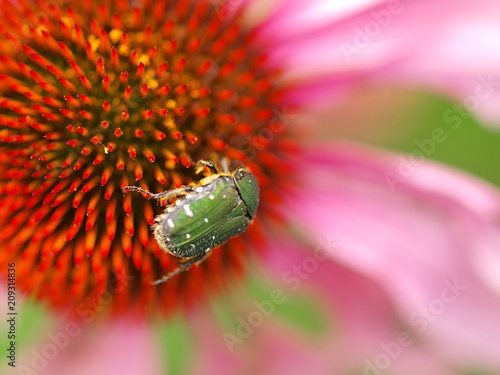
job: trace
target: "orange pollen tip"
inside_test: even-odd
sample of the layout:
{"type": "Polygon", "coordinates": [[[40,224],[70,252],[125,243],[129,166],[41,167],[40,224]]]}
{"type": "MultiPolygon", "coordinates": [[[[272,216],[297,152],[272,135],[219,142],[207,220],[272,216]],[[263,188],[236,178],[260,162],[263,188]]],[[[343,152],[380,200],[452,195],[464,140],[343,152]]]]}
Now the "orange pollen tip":
{"type": "Polygon", "coordinates": [[[142,114],[143,118],[146,120],[150,119],[153,116],[154,112],[152,109],[149,109],[145,111],[142,114]]]}
{"type": "Polygon", "coordinates": [[[156,130],[154,132],[154,138],[158,141],[162,140],[166,138],[166,134],[160,131],[156,130]]]}
{"type": "Polygon", "coordinates": [[[128,72],[125,71],[120,74],[120,82],[122,83],[126,83],[128,79],[128,72]]]}
{"type": "Polygon", "coordinates": [[[175,140],[179,140],[183,138],[183,134],[179,131],[177,130],[173,130],[170,132],[171,138],[175,140]]]}

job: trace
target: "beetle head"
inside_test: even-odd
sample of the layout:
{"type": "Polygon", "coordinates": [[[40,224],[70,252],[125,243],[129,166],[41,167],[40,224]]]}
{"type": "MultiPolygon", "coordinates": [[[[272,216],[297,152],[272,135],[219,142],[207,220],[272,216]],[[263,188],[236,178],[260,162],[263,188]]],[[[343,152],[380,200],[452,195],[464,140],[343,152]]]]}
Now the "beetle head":
{"type": "Polygon", "coordinates": [[[259,189],[257,181],[255,175],[243,168],[238,168],[234,174],[234,179],[242,198],[246,204],[248,209],[249,216],[252,218],[255,216],[259,202],[259,189]]]}

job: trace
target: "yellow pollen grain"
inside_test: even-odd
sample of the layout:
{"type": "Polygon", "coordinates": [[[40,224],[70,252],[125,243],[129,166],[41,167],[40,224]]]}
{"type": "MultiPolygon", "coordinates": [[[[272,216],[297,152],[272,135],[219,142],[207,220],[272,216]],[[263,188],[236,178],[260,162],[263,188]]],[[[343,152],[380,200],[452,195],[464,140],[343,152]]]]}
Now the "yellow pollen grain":
{"type": "Polygon", "coordinates": [[[168,129],[175,129],[176,125],[172,118],[167,118],[163,121],[163,125],[168,129]]]}
{"type": "Polygon", "coordinates": [[[171,160],[167,160],[164,164],[165,168],[169,170],[172,170],[176,167],[176,163],[175,162],[171,160]]]}
{"type": "Polygon", "coordinates": [[[96,52],[99,47],[101,43],[101,40],[96,38],[94,35],[90,35],[87,39],[91,46],[92,51],[95,52],[96,52]]]}
{"type": "Polygon", "coordinates": [[[177,104],[175,100],[170,99],[168,100],[167,100],[165,104],[166,104],[166,108],[169,109],[175,109],[177,106],[177,104]]]}
{"type": "Polygon", "coordinates": [[[146,66],[148,66],[150,63],[150,59],[148,55],[144,54],[143,54],[138,57],[138,64],[142,62],[146,66]]]}
{"type": "Polygon", "coordinates": [[[181,151],[186,151],[186,143],[183,139],[176,141],[176,145],[180,152],[181,151]]]}
{"type": "Polygon", "coordinates": [[[147,82],[146,82],[149,88],[149,89],[153,90],[157,88],[158,88],[159,84],[157,80],[155,79],[148,79],[147,82]]]}
{"type": "Polygon", "coordinates": [[[42,36],[42,31],[46,31],[47,32],[49,31],[45,25],[40,25],[36,27],[35,30],[37,34],[37,35],[42,36]]]}
{"type": "Polygon", "coordinates": [[[130,53],[130,49],[127,45],[123,44],[120,44],[118,47],[118,51],[119,55],[124,56],[128,56],[130,53]]]}
{"type": "Polygon", "coordinates": [[[68,16],[62,16],[60,19],[61,22],[65,24],[68,28],[72,28],[74,27],[74,23],[72,18],[68,16]]]}
{"type": "Polygon", "coordinates": [[[119,42],[123,33],[123,31],[118,29],[112,29],[109,33],[109,37],[111,41],[111,42],[115,44],[119,42]]]}

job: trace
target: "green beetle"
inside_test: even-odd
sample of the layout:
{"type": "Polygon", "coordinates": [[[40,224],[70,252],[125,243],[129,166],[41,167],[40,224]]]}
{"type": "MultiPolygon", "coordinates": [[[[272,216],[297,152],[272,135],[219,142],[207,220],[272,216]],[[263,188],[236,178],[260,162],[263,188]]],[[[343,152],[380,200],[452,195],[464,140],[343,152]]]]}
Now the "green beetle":
{"type": "Polygon", "coordinates": [[[191,265],[204,259],[212,249],[225,242],[232,237],[244,232],[255,216],[259,201],[259,188],[255,175],[243,168],[238,168],[234,172],[230,172],[224,159],[222,159],[222,173],[211,162],[202,160],[198,162],[199,170],[208,167],[214,173],[200,180],[179,188],[155,194],[135,186],[126,186],[121,190],[125,193],[129,191],[142,192],[148,199],[153,198],[159,201],[175,199],[175,204],[168,205],[163,213],[155,217],[155,223],[152,227],[155,239],[161,249],[181,259],[183,263],[175,270],[151,284],[156,285],[162,283],[174,276],[189,269],[191,265]]]}

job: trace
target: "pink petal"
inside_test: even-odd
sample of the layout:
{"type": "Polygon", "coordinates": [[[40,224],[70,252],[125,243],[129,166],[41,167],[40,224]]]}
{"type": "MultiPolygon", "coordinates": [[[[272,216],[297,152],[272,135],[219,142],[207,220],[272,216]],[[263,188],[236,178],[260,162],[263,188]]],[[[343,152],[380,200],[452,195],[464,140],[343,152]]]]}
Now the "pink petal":
{"type": "MultiPolygon", "coordinates": [[[[306,294],[318,301],[324,312],[329,324],[321,334],[311,336],[280,320],[274,315],[262,316],[262,325],[251,324],[252,331],[248,337],[238,336],[238,329],[227,331],[222,329],[206,315],[201,315],[192,324],[193,331],[198,334],[199,339],[195,348],[199,362],[194,368],[196,374],[243,373],[269,375],[340,374],[361,373],[373,363],[384,360],[379,356],[385,356],[383,346],[391,346],[402,330],[385,290],[368,278],[329,260],[319,261],[316,268],[297,283],[290,278],[293,268],[311,257],[312,251],[282,237],[277,237],[267,252],[266,264],[274,275],[257,275],[266,279],[271,277],[273,288],[281,290],[286,299],[294,298],[298,294],[306,294]],[[242,340],[230,348],[226,344],[222,336],[229,333],[235,335],[242,340]]],[[[390,359],[389,373],[403,373],[407,375],[446,375],[455,373],[448,363],[431,352],[428,347],[418,342],[419,338],[414,338],[412,345],[403,348],[395,360],[390,359]]],[[[264,303],[263,299],[256,302],[242,296],[245,302],[239,304],[232,318],[236,321],[241,318],[248,322],[250,314],[260,314],[254,302],[264,303]]]]}
{"type": "Polygon", "coordinates": [[[457,300],[445,307],[446,317],[438,324],[430,324],[424,332],[442,355],[469,364],[476,361],[500,368],[500,350],[492,339],[500,336],[500,327],[495,323],[500,315],[500,307],[498,278],[490,275],[500,273],[500,263],[486,263],[485,259],[498,260],[500,245],[500,193],[493,187],[458,172],[428,162],[415,164],[415,160],[365,150],[349,145],[332,144],[306,152],[301,159],[303,167],[300,180],[307,184],[299,186],[286,211],[297,220],[299,226],[310,231],[314,238],[324,239],[333,238],[338,245],[328,248],[333,259],[376,280],[388,291],[402,315],[408,317],[441,296],[442,291],[452,284],[466,285],[466,290],[459,290],[457,300]],[[389,182],[400,181],[395,185],[388,184],[388,176],[393,178],[389,182]],[[413,170],[407,160],[414,164],[413,170]]]}
{"type": "MultiPolygon", "coordinates": [[[[294,275],[295,279],[300,278],[299,288],[292,290],[291,285],[296,286],[296,282],[285,284],[283,288],[286,294],[299,293],[306,291],[325,303],[325,309],[332,320],[332,331],[323,339],[313,343],[309,342],[315,354],[314,358],[330,370],[314,373],[374,373],[369,369],[375,366],[382,372],[392,373],[441,375],[454,373],[453,368],[442,358],[417,337],[395,313],[391,300],[385,291],[371,279],[341,265],[330,258],[316,257],[315,252],[286,241],[281,241],[271,246],[266,263],[283,280],[291,280],[290,274],[294,275]],[[403,334],[408,334],[409,340],[404,347],[398,341],[403,334]],[[301,273],[292,271],[296,266],[301,267],[301,273]],[[389,358],[387,367],[383,366],[389,358]],[[283,255],[286,248],[286,260],[283,255]],[[394,358],[388,357],[392,353],[394,358]]],[[[294,341],[284,339],[281,346],[298,346],[298,337],[294,341]]],[[[265,337],[259,345],[273,340],[270,334],[261,333],[265,337]]],[[[328,248],[328,243],[316,242],[314,249],[319,245],[328,248]]],[[[303,371],[305,367],[297,367],[303,371]]],[[[273,335],[278,338],[283,335],[273,335]]]]}
{"type": "Polygon", "coordinates": [[[197,360],[192,363],[190,369],[190,373],[194,374],[213,375],[229,375],[241,373],[241,370],[244,366],[243,360],[230,351],[224,340],[224,332],[220,330],[215,321],[212,320],[210,315],[204,311],[190,319],[190,325],[193,329],[193,333],[197,338],[197,347],[193,348],[193,353],[196,353],[197,360]]]}
{"type": "Polygon", "coordinates": [[[58,331],[50,332],[44,342],[39,343],[36,348],[31,348],[19,358],[17,366],[20,372],[22,366],[35,371],[40,374],[61,375],[70,374],[74,375],[141,374],[161,374],[161,351],[156,346],[151,329],[147,324],[136,319],[114,320],[106,320],[105,324],[88,324],[84,322],[69,321],[62,323],[58,331]]]}
{"type": "MultiPolygon", "coordinates": [[[[294,38],[303,34],[315,31],[324,26],[327,26],[343,18],[364,10],[383,1],[379,0],[363,0],[341,1],[309,0],[299,0],[293,1],[279,0],[274,2],[273,13],[260,26],[263,32],[277,40],[284,38],[294,38]],[[290,27],[293,23],[294,27],[290,27]]],[[[246,1],[249,3],[256,3],[260,6],[264,6],[263,1],[246,1]]]]}
{"type": "MultiPolygon", "coordinates": [[[[324,106],[332,102],[327,100],[329,92],[349,88],[353,83],[370,82],[380,84],[391,82],[426,87],[447,93],[455,98],[467,109],[477,112],[489,121],[500,121],[500,51],[500,24],[497,16],[500,12],[500,2],[493,0],[484,0],[479,7],[473,0],[447,1],[416,1],[405,0],[393,2],[375,2],[370,8],[365,4],[346,13],[332,7],[318,23],[312,15],[308,20],[305,14],[314,13],[314,4],[306,9],[302,0],[282,16],[279,8],[261,28],[262,39],[269,45],[271,63],[286,67],[289,80],[301,80],[309,97],[308,104],[314,106],[324,106]],[[347,86],[345,76],[350,78],[347,86]]],[[[305,95],[299,90],[289,97],[290,101],[303,103],[305,95]]],[[[331,2],[318,0],[314,3],[320,9],[328,9],[331,2]]]]}

